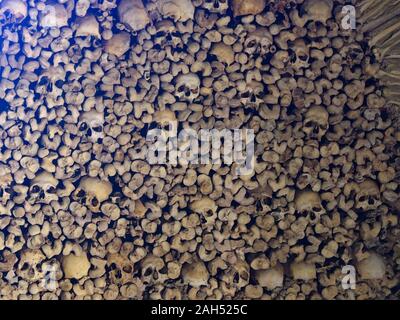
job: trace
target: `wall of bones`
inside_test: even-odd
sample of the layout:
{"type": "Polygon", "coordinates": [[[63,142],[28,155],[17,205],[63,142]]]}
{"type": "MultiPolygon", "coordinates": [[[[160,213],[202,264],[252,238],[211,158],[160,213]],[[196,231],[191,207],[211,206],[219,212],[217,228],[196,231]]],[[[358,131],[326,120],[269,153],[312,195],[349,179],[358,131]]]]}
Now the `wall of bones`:
{"type": "Polygon", "coordinates": [[[0,299],[394,299],[400,296],[400,240],[399,213],[400,125],[397,96],[400,74],[396,69],[400,53],[394,49],[399,37],[393,24],[386,27],[385,20],[360,31],[378,12],[373,1],[335,0],[89,0],[1,0],[0,11],[0,299]],[[255,136],[255,166],[253,174],[235,175],[236,164],[149,164],[146,157],[152,142],[145,139],[150,128],[163,128],[168,121],[176,121],[180,129],[253,129],[255,136]],[[363,15],[355,30],[342,28],[343,5],[354,5],[363,15]],[[342,285],[344,267],[355,271],[355,287],[348,289],[342,285]],[[389,82],[392,91],[389,99],[384,96],[389,82]]]}

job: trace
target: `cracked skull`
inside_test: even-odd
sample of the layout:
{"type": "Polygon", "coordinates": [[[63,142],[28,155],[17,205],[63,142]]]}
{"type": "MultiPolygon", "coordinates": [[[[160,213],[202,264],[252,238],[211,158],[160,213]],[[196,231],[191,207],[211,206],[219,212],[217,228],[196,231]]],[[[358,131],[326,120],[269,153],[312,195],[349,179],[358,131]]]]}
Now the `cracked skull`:
{"type": "Polygon", "coordinates": [[[101,180],[97,178],[86,177],[81,180],[78,188],[74,192],[73,197],[81,203],[86,205],[92,212],[100,212],[100,207],[102,202],[108,200],[112,192],[112,186],[110,182],[101,180]]]}
{"type": "Polygon", "coordinates": [[[329,127],[329,115],[325,108],[318,106],[313,106],[306,112],[303,130],[306,135],[311,138],[316,138],[320,140],[325,134],[329,127]]]}
{"type": "Polygon", "coordinates": [[[101,141],[100,139],[103,139],[104,135],[104,114],[96,111],[92,110],[82,114],[79,120],[78,128],[84,138],[85,137],[90,141],[95,143],[101,141]]]}
{"type": "Polygon", "coordinates": [[[295,204],[296,212],[302,215],[306,215],[309,220],[311,224],[316,224],[319,220],[321,215],[325,213],[325,210],[322,205],[320,196],[317,192],[309,191],[301,191],[296,194],[295,200],[295,204]]]}
{"type": "Polygon", "coordinates": [[[58,181],[52,174],[46,172],[42,172],[33,179],[30,186],[28,194],[28,201],[30,204],[37,203],[43,203],[48,204],[52,201],[59,199],[56,193],[57,189],[58,181]]]}
{"type": "Polygon", "coordinates": [[[177,97],[181,100],[185,101],[192,102],[199,96],[200,92],[200,81],[199,77],[195,74],[194,73],[191,73],[187,74],[181,74],[176,78],[175,95],[177,97]]]}
{"type": "Polygon", "coordinates": [[[134,266],[132,262],[130,261],[128,257],[125,257],[118,253],[113,253],[108,255],[107,260],[107,265],[110,269],[109,276],[113,284],[122,285],[126,284],[132,281],[133,277],[134,266]]]}

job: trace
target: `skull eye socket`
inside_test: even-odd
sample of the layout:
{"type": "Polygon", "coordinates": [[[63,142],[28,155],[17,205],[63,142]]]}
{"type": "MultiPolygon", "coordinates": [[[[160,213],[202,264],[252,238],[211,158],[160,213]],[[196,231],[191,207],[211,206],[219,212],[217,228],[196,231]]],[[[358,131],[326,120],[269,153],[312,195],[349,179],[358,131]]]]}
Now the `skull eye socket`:
{"type": "Polygon", "coordinates": [[[359,201],[363,202],[367,200],[367,197],[365,196],[361,196],[359,199],[359,201]]]}
{"type": "Polygon", "coordinates": [[[148,276],[150,276],[153,272],[152,268],[147,268],[149,269],[146,269],[144,273],[142,274],[147,277],[148,276]]]}
{"type": "Polygon", "coordinates": [[[155,36],[158,37],[164,37],[166,34],[166,32],[164,31],[158,31],[155,36]]]}
{"type": "Polygon", "coordinates": [[[48,193],[52,194],[56,193],[56,188],[54,186],[50,186],[47,190],[48,193]]]}
{"type": "Polygon", "coordinates": [[[91,205],[93,206],[97,206],[99,203],[98,199],[95,197],[91,200],[91,205]]]}
{"type": "Polygon", "coordinates": [[[85,131],[88,127],[88,125],[84,122],[80,125],[79,130],[81,131],[85,131]]]}
{"type": "Polygon", "coordinates": [[[185,91],[185,87],[184,86],[180,86],[182,87],[179,87],[177,91],[181,93],[185,91]]]}
{"type": "Polygon", "coordinates": [[[312,208],[313,212],[321,212],[322,209],[319,207],[314,207],[312,208]]]}
{"type": "Polygon", "coordinates": [[[126,265],[128,266],[125,266],[121,269],[126,273],[131,273],[132,271],[132,266],[126,265]]]}
{"type": "Polygon", "coordinates": [[[299,55],[298,57],[301,61],[305,62],[306,60],[307,62],[308,56],[304,55],[299,55]]]}
{"type": "Polygon", "coordinates": [[[81,189],[80,191],[79,189],[79,193],[78,191],[77,195],[80,199],[81,198],[85,196],[85,191],[81,189]]]}
{"type": "Polygon", "coordinates": [[[310,211],[309,216],[311,220],[315,220],[317,217],[317,215],[313,212],[311,212],[310,211]]]}
{"type": "Polygon", "coordinates": [[[102,127],[100,126],[96,126],[98,127],[94,127],[92,128],[93,130],[94,131],[98,133],[102,132],[102,127]]]}
{"type": "Polygon", "coordinates": [[[35,193],[39,193],[40,191],[40,187],[36,185],[32,187],[32,192],[35,193]]]}
{"type": "Polygon", "coordinates": [[[311,121],[310,122],[306,122],[305,125],[306,128],[312,128],[314,125],[311,121]]]}
{"type": "Polygon", "coordinates": [[[257,45],[257,41],[255,40],[251,40],[247,45],[248,48],[253,48],[257,45]]]}

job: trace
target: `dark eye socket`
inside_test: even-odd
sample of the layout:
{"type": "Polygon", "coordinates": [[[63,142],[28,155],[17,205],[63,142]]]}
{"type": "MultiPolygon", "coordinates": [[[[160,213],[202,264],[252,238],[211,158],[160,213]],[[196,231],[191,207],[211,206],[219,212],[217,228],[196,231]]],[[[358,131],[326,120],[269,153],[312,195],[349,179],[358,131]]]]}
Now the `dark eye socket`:
{"type": "Polygon", "coordinates": [[[91,202],[92,207],[93,206],[97,206],[99,204],[99,200],[98,202],[97,198],[94,197],[91,202]]]}
{"type": "Polygon", "coordinates": [[[86,123],[84,122],[80,125],[79,130],[82,131],[83,131],[87,129],[88,127],[86,123]]]}
{"type": "Polygon", "coordinates": [[[102,128],[100,125],[99,127],[95,127],[91,128],[94,130],[92,131],[98,132],[96,133],[102,132],[102,128]]]}
{"type": "Polygon", "coordinates": [[[36,185],[32,187],[32,191],[33,193],[37,193],[40,192],[40,187],[36,185]]]}
{"type": "Polygon", "coordinates": [[[52,186],[50,186],[47,190],[48,193],[53,194],[56,192],[56,188],[52,186]]]}
{"type": "Polygon", "coordinates": [[[167,34],[163,31],[159,31],[156,33],[156,37],[162,37],[166,35],[167,34]]]}
{"type": "Polygon", "coordinates": [[[307,61],[308,57],[306,55],[302,55],[298,57],[300,58],[299,59],[303,61],[307,61]]]}

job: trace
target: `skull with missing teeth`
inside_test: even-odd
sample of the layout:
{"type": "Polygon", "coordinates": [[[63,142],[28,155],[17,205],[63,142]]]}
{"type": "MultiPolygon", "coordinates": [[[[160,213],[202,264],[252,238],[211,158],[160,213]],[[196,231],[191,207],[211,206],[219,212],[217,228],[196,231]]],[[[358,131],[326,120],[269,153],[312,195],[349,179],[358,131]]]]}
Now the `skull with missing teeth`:
{"type": "Polygon", "coordinates": [[[154,36],[154,43],[162,48],[164,48],[167,46],[171,46],[172,48],[183,47],[183,45],[182,38],[180,34],[177,30],[173,22],[169,20],[162,20],[156,24],[156,28],[157,32],[154,36]]]}
{"type": "Polygon", "coordinates": [[[195,74],[194,73],[191,73],[187,74],[181,74],[176,78],[175,95],[177,97],[181,100],[184,101],[192,102],[199,96],[200,92],[200,81],[199,77],[195,74]]]}
{"type": "Polygon", "coordinates": [[[109,199],[112,192],[112,186],[110,182],[101,180],[96,178],[86,177],[81,180],[78,188],[74,192],[73,198],[86,205],[91,211],[96,213],[100,211],[100,207],[103,202],[109,199]]]}
{"type": "Polygon", "coordinates": [[[78,127],[83,137],[85,137],[90,141],[95,143],[104,137],[103,127],[104,125],[104,114],[94,110],[86,112],[81,115],[78,127]]]}
{"type": "Polygon", "coordinates": [[[204,8],[211,12],[220,13],[225,13],[229,7],[228,0],[204,0],[203,5],[204,8]]]}
{"type": "Polygon", "coordinates": [[[359,184],[359,190],[355,197],[355,204],[357,209],[361,209],[364,211],[373,210],[377,208],[381,203],[380,192],[379,187],[376,182],[370,179],[368,179],[359,184]]]}
{"type": "Polygon", "coordinates": [[[311,138],[316,138],[319,140],[324,136],[327,131],[329,127],[329,115],[325,108],[318,106],[313,106],[306,112],[303,130],[306,135],[311,138]]]}
{"type": "Polygon", "coordinates": [[[309,63],[308,64],[309,58],[309,49],[304,40],[302,39],[296,39],[291,46],[292,53],[291,56],[291,65],[295,71],[308,67],[309,63]]]}
{"type": "Polygon", "coordinates": [[[295,200],[295,204],[296,212],[302,215],[306,215],[309,220],[311,224],[316,224],[319,220],[321,215],[325,213],[325,210],[322,205],[320,196],[317,192],[309,191],[301,191],[296,194],[295,200]]]}
{"type": "Polygon", "coordinates": [[[269,53],[274,53],[276,49],[273,45],[273,40],[272,36],[266,28],[259,28],[254,31],[250,33],[245,41],[244,46],[244,51],[251,56],[264,56],[269,53]]]}
{"type": "Polygon", "coordinates": [[[31,204],[38,203],[43,203],[48,204],[52,201],[59,199],[56,192],[57,190],[58,180],[54,178],[52,174],[44,172],[37,176],[31,181],[31,185],[29,189],[28,197],[27,201],[31,204]]]}

